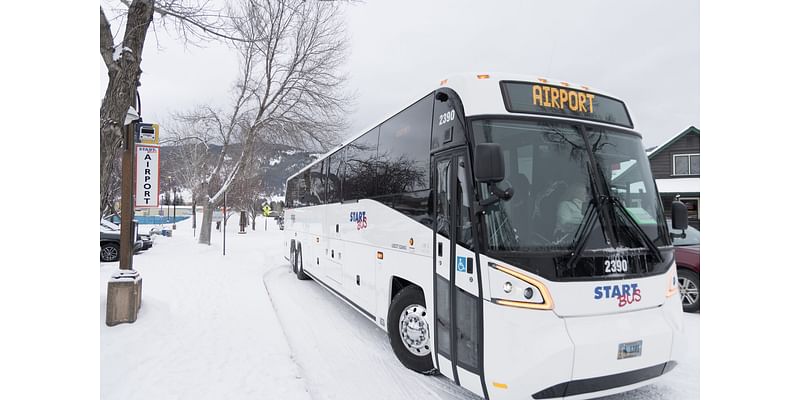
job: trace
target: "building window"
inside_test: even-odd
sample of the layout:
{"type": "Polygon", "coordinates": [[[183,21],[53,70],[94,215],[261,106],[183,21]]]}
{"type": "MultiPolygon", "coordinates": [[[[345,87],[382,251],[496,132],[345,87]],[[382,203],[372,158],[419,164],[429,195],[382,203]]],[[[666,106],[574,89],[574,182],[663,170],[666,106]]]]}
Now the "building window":
{"type": "Polygon", "coordinates": [[[673,155],[673,175],[700,175],[700,153],[696,154],[679,154],[673,155]]]}

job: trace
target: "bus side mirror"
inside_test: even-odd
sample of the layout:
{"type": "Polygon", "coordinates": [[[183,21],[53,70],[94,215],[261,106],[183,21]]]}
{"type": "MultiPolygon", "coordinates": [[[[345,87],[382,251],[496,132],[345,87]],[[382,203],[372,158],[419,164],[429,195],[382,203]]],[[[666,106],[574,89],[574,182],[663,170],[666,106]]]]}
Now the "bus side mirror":
{"type": "Polygon", "coordinates": [[[476,180],[479,182],[493,184],[501,182],[505,177],[503,153],[500,145],[496,143],[481,143],[476,146],[475,159],[475,168],[476,180]]]}
{"type": "Polygon", "coordinates": [[[678,201],[673,201],[671,209],[672,214],[671,218],[672,222],[672,228],[676,230],[683,230],[687,229],[688,225],[688,213],[686,205],[682,202],[678,201]]]}

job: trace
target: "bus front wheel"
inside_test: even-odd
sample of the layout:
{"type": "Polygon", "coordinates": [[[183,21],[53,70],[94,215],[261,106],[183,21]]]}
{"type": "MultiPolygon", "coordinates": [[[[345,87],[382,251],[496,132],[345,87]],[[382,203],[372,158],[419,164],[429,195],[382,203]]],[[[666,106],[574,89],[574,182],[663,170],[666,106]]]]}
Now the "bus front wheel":
{"type": "Polygon", "coordinates": [[[387,325],[392,349],[397,357],[405,367],[423,374],[434,374],[436,371],[433,365],[431,353],[431,338],[432,328],[427,322],[427,310],[422,290],[414,286],[406,286],[393,299],[389,309],[388,321],[387,325]]]}

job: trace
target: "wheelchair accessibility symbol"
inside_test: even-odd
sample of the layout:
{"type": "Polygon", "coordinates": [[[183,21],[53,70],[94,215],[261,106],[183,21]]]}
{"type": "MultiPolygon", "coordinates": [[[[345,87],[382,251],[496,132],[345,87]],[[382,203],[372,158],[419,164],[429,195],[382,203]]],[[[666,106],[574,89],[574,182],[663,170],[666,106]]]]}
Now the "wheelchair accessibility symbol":
{"type": "Polygon", "coordinates": [[[456,267],[457,272],[466,272],[466,266],[467,262],[466,261],[466,257],[460,256],[458,256],[457,259],[457,269],[456,267]]]}

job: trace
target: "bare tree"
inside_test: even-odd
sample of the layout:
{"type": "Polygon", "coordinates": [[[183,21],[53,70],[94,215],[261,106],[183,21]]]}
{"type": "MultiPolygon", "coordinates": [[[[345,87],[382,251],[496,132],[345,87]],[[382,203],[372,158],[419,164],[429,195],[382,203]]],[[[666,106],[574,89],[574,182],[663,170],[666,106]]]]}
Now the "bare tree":
{"type": "Polygon", "coordinates": [[[122,131],[127,111],[132,107],[137,107],[136,96],[137,88],[140,84],[142,53],[146,37],[152,23],[160,28],[170,28],[188,43],[194,40],[221,39],[233,41],[243,41],[242,37],[237,37],[228,20],[220,11],[211,8],[206,0],[119,0],[115,7],[107,5],[111,18],[107,17],[104,7],[100,6],[100,54],[106,66],[109,79],[100,110],[100,216],[112,213],[114,200],[118,194],[118,177],[114,176],[114,165],[119,162],[122,142],[122,131]],[[119,21],[125,28],[122,40],[118,42],[112,32],[112,24],[119,21]]]}
{"type": "Polygon", "coordinates": [[[240,173],[247,170],[258,142],[279,143],[320,149],[329,147],[339,139],[338,133],[345,127],[343,115],[349,99],[341,90],[344,77],[336,72],[344,60],[345,42],[338,3],[332,2],[293,0],[251,0],[227,11],[236,27],[236,35],[249,40],[234,43],[240,56],[241,72],[231,109],[225,112],[206,107],[191,116],[214,130],[222,140],[222,150],[210,172],[202,182],[201,199],[204,210],[199,243],[210,244],[211,211],[218,206],[223,196],[239,178],[240,173]],[[235,163],[225,172],[223,167],[233,139],[242,145],[235,163]]]}

